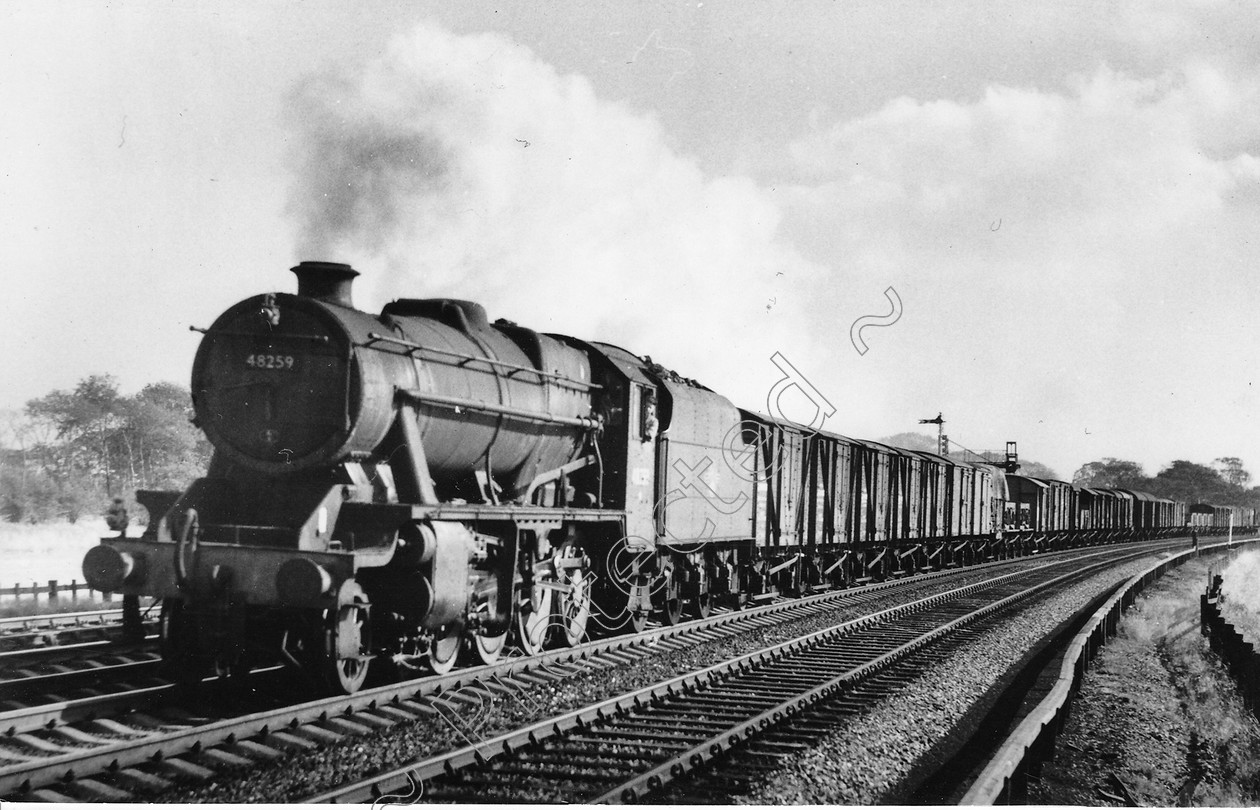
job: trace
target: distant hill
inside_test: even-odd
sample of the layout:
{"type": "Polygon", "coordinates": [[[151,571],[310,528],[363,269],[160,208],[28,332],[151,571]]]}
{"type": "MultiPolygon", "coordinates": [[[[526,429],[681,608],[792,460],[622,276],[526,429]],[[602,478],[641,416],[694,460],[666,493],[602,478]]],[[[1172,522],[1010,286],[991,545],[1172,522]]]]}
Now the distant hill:
{"type": "MultiPolygon", "coordinates": [[[[903,432],[879,439],[878,442],[895,447],[912,451],[937,452],[937,438],[932,435],[914,432],[903,432]]],[[[1021,459],[1019,474],[1037,478],[1045,478],[1063,480],[1053,469],[1039,462],[1021,459]]],[[[983,460],[969,451],[956,451],[949,454],[949,458],[973,462],[983,460]]],[[[985,460],[996,463],[1004,459],[1004,451],[984,451],[985,460]]]]}

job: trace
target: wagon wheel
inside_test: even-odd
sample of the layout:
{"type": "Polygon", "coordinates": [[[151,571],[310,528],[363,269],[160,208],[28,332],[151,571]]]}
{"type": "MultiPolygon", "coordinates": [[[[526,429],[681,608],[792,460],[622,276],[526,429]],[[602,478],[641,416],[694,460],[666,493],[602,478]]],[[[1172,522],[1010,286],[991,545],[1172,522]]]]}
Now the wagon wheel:
{"type": "Polygon", "coordinates": [[[559,621],[556,633],[559,642],[568,646],[576,646],[585,639],[591,611],[591,579],[587,570],[589,564],[580,547],[573,543],[564,543],[556,552],[553,558],[560,586],[557,596],[557,612],[559,621]]]}
{"type": "Polygon", "coordinates": [[[460,652],[461,640],[461,634],[457,628],[442,635],[435,635],[431,642],[427,655],[429,666],[434,673],[440,675],[449,673],[453,668],[460,652]]]}
{"type": "Polygon", "coordinates": [[[624,626],[629,632],[634,634],[641,633],[646,629],[648,620],[648,615],[647,611],[641,610],[636,610],[631,612],[624,626]]]}
{"type": "Polygon", "coordinates": [[[544,647],[551,623],[555,599],[555,589],[550,586],[554,583],[544,583],[536,577],[532,585],[527,588],[523,583],[518,586],[513,637],[515,643],[526,656],[537,655],[544,647]]]}
{"type": "Polygon", "coordinates": [[[681,620],[683,605],[680,586],[676,579],[672,568],[667,568],[662,574],[662,585],[661,598],[659,606],[660,617],[663,624],[667,626],[677,625],[681,620]]]}
{"type": "Polygon", "coordinates": [[[707,588],[702,591],[695,597],[688,599],[685,604],[687,615],[700,619],[705,619],[710,615],[712,607],[713,600],[711,592],[707,588]]]}
{"type": "Polygon", "coordinates": [[[473,636],[472,652],[476,663],[490,665],[498,662],[507,641],[508,633],[504,632],[496,635],[483,635],[479,633],[473,636]]]}
{"type": "Polygon", "coordinates": [[[337,606],[326,614],[326,646],[323,662],[325,678],[332,690],[347,694],[353,694],[361,688],[366,680],[371,660],[368,656],[371,647],[368,596],[355,580],[348,580],[340,587],[337,606]]]}

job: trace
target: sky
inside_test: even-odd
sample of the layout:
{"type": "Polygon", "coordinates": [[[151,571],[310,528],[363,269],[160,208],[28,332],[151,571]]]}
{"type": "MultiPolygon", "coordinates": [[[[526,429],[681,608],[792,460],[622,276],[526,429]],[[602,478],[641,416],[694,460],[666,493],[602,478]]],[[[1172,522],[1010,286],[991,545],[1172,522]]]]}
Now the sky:
{"type": "MultiPolygon", "coordinates": [[[[1260,476],[1256,240],[1260,228],[1260,18],[1249,5],[1219,2],[1014,3],[802,2],[278,2],[117,2],[86,4],[7,0],[0,4],[0,265],[6,291],[0,323],[0,411],[97,373],[114,374],[126,394],[161,379],[187,384],[199,328],[235,301],[261,292],[295,290],[289,268],[301,260],[346,261],[360,271],[354,302],[370,311],[397,297],[461,297],[528,327],[620,344],[763,413],[785,357],[834,408],[823,429],[870,439],[911,430],[939,412],[955,445],[987,450],[1016,439],[1021,453],[1068,477],[1084,463],[1108,456],[1138,461],[1152,475],[1173,460],[1238,456],[1260,476]]],[[[813,404],[789,395],[785,415],[809,419],[813,404]]]]}

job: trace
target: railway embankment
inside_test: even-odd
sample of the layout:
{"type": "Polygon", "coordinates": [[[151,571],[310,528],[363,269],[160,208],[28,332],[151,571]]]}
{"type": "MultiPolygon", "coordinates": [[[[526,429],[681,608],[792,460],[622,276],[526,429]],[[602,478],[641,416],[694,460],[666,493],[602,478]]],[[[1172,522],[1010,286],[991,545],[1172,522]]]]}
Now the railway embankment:
{"type": "Polygon", "coordinates": [[[1214,572],[1221,572],[1226,600],[1249,593],[1255,584],[1239,570],[1236,577],[1219,558],[1205,557],[1187,563],[1150,586],[1121,620],[1117,636],[1102,650],[1082,682],[1071,713],[1058,739],[1054,757],[1042,766],[1040,777],[1029,782],[1027,800],[1034,804],[1120,806],[1132,803],[1169,806],[1204,805],[1249,806],[1260,804],[1260,722],[1246,704],[1244,694],[1226,659],[1213,648],[1244,651],[1240,644],[1215,641],[1201,631],[1200,599],[1214,572]]]}

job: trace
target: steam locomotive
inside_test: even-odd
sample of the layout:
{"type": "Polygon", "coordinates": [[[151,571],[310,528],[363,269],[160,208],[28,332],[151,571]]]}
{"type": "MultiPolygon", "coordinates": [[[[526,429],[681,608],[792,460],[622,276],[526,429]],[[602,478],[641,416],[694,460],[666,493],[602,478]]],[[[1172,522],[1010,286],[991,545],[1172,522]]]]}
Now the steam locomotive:
{"type": "Polygon", "coordinates": [[[480,304],[452,299],[399,299],[374,316],[353,307],[351,286],[358,273],[344,263],[304,262],[297,266],[298,294],[266,293],[233,305],[205,331],[191,372],[194,419],[216,449],[207,474],[183,492],[139,492],[152,518],[145,536],[105,538],[84,557],[84,576],[94,589],[161,598],[162,657],[181,680],[245,671],[255,662],[280,659],[342,693],[360,690],[371,670],[448,671],[459,662],[494,663],[510,643],[530,655],[549,645],[575,645],[595,634],[642,631],[650,617],[667,624],[708,614],[716,602],[736,604],[1074,545],[1165,536],[1185,529],[1187,507],[1139,493],[1087,489],[1015,475],[1017,460],[980,465],[855,439],[737,408],[719,393],[614,345],[534,332],[504,319],[491,323],[480,304]]]}

